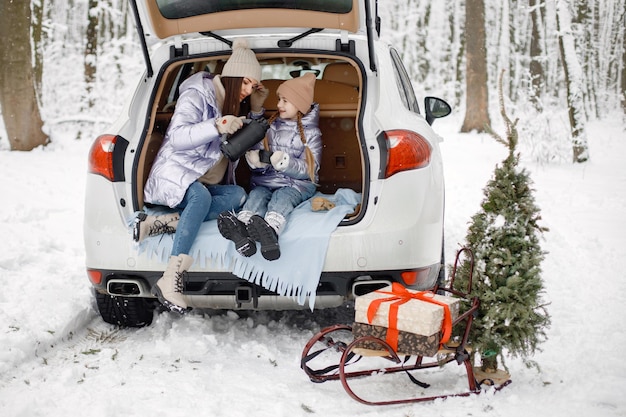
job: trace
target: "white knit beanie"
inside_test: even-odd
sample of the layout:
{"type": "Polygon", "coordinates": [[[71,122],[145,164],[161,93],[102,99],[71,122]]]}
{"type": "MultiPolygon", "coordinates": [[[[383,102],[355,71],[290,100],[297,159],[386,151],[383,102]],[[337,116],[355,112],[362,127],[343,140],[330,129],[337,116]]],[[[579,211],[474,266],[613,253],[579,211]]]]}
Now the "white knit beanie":
{"type": "Polygon", "coordinates": [[[257,60],[253,51],[249,49],[247,41],[244,39],[239,38],[234,41],[232,47],[233,51],[231,56],[225,64],[221,74],[222,77],[236,77],[251,78],[257,81],[261,81],[261,67],[257,60]]]}

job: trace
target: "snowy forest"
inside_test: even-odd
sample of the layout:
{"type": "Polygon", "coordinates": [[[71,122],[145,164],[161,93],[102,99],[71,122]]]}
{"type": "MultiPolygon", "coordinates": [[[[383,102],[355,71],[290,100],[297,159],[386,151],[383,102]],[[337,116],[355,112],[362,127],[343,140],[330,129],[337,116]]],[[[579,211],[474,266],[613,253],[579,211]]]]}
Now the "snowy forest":
{"type": "MultiPolygon", "coordinates": [[[[481,130],[492,123],[498,128],[498,76],[505,71],[504,94],[511,113],[520,116],[520,145],[527,157],[544,162],[583,162],[587,159],[585,126],[588,120],[615,114],[623,118],[626,113],[626,0],[458,0],[445,2],[430,0],[385,0],[377,3],[382,22],[381,36],[401,52],[418,96],[435,95],[446,99],[457,113],[466,115],[461,131],[481,130]]],[[[54,140],[55,132],[67,125],[77,126],[77,139],[89,140],[113,120],[143,71],[144,65],[129,3],[125,0],[38,0],[30,2],[24,1],[2,2],[0,9],[0,29],[3,39],[12,39],[0,45],[0,99],[5,125],[0,125],[0,146],[6,148],[11,144],[9,130],[36,137],[33,147],[54,140]],[[33,84],[36,109],[21,113],[26,120],[14,126],[15,97],[27,97],[28,84],[33,84]],[[15,22],[29,20],[30,43],[24,42],[15,28],[15,22]],[[27,53],[30,48],[32,60],[25,59],[17,50],[27,53]],[[56,103],[73,103],[61,109],[56,103]],[[32,68],[31,75],[19,68],[32,68]],[[40,116],[42,123],[33,123],[40,116]]]]}
{"type": "MultiPolygon", "coordinates": [[[[108,132],[142,78],[146,68],[129,0],[0,0],[0,182],[2,238],[0,249],[0,406],[4,416],[63,417],[81,412],[82,417],[199,415],[236,417],[363,416],[549,416],[553,417],[626,416],[626,365],[616,347],[626,343],[624,328],[626,281],[626,169],[626,0],[377,0],[382,38],[401,53],[420,104],[426,96],[438,96],[451,104],[454,114],[436,123],[445,175],[445,258],[449,274],[458,248],[473,244],[489,256],[510,247],[497,239],[504,235],[517,244],[513,252],[527,254],[534,280],[510,280],[521,301],[507,304],[510,312],[534,305],[538,287],[527,289],[541,278],[541,316],[529,315],[538,330],[528,352],[513,344],[522,338],[508,338],[500,347],[513,384],[499,391],[485,387],[480,395],[377,408],[358,403],[343,390],[341,382],[313,383],[301,369],[302,348],[322,327],[353,319],[353,310],[298,312],[195,311],[183,316],[156,311],[151,326],[131,330],[106,323],[100,317],[85,267],[84,222],[88,151],[97,136],[108,132]],[[509,221],[524,236],[486,233],[513,230],[503,226],[509,212],[531,221],[509,221]],[[504,192],[517,187],[523,191],[523,210],[504,192]],[[601,298],[588,295],[590,286],[604,288],[601,298]],[[494,140],[494,133],[520,142],[494,140]],[[540,225],[542,235],[527,231],[540,225]],[[500,115],[503,107],[513,124],[500,115]],[[500,205],[489,203],[498,196],[500,205]]],[[[396,380],[382,372],[358,386],[369,400],[466,391],[464,368],[453,363],[418,375],[433,386],[426,392],[401,373],[396,380]]],[[[510,321],[488,333],[475,320],[472,348],[482,343],[479,333],[501,336],[510,321]]],[[[482,305],[499,306],[498,290],[480,299],[482,305]]]]}

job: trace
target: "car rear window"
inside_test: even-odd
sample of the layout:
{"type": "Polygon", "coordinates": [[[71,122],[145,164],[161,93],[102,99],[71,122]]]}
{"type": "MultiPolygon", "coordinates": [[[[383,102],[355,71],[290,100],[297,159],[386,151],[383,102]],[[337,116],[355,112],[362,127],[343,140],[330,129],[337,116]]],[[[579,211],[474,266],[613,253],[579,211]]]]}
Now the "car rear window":
{"type": "Polygon", "coordinates": [[[162,16],[168,19],[177,19],[219,12],[240,10],[247,9],[259,9],[276,8],[313,11],[330,13],[345,14],[352,10],[352,0],[285,0],[281,1],[273,0],[232,0],[228,1],[184,0],[157,0],[157,4],[162,16]]]}

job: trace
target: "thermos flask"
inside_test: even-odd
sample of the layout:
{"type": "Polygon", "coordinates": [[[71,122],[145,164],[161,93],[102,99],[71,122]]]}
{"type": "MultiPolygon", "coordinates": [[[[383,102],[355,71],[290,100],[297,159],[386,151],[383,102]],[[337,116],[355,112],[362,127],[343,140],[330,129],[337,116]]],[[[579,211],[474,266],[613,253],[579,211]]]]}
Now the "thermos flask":
{"type": "Polygon", "coordinates": [[[259,119],[245,119],[243,127],[229,137],[226,133],[222,137],[222,142],[220,146],[220,150],[229,160],[234,161],[238,160],[248,150],[264,138],[267,130],[269,129],[269,125],[266,119],[263,118],[259,119]]]}

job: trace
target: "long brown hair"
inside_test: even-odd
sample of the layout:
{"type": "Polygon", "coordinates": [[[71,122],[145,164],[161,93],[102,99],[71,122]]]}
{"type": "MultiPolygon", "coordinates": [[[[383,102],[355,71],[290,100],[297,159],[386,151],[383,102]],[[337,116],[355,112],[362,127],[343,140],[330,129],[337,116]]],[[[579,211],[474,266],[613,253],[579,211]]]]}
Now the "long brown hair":
{"type": "MultiPolygon", "coordinates": [[[[304,128],[302,121],[303,114],[298,110],[297,117],[297,123],[300,136],[302,142],[305,146],[305,158],[307,166],[307,170],[310,178],[313,183],[315,183],[315,159],[310,148],[305,144],[307,143],[304,128]]],[[[277,119],[279,115],[278,111],[269,118],[268,123],[270,125],[277,119]]],[[[264,149],[269,151],[269,140],[267,136],[263,140],[264,149]]]]}
{"type": "Polygon", "coordinates": [[[222,111],[222,115],[246,116],[249,111],[249,100],[240,101],[240,95],[243,81],[243,77],[220,77],[225,90],[225,96],[222,111]]]}

